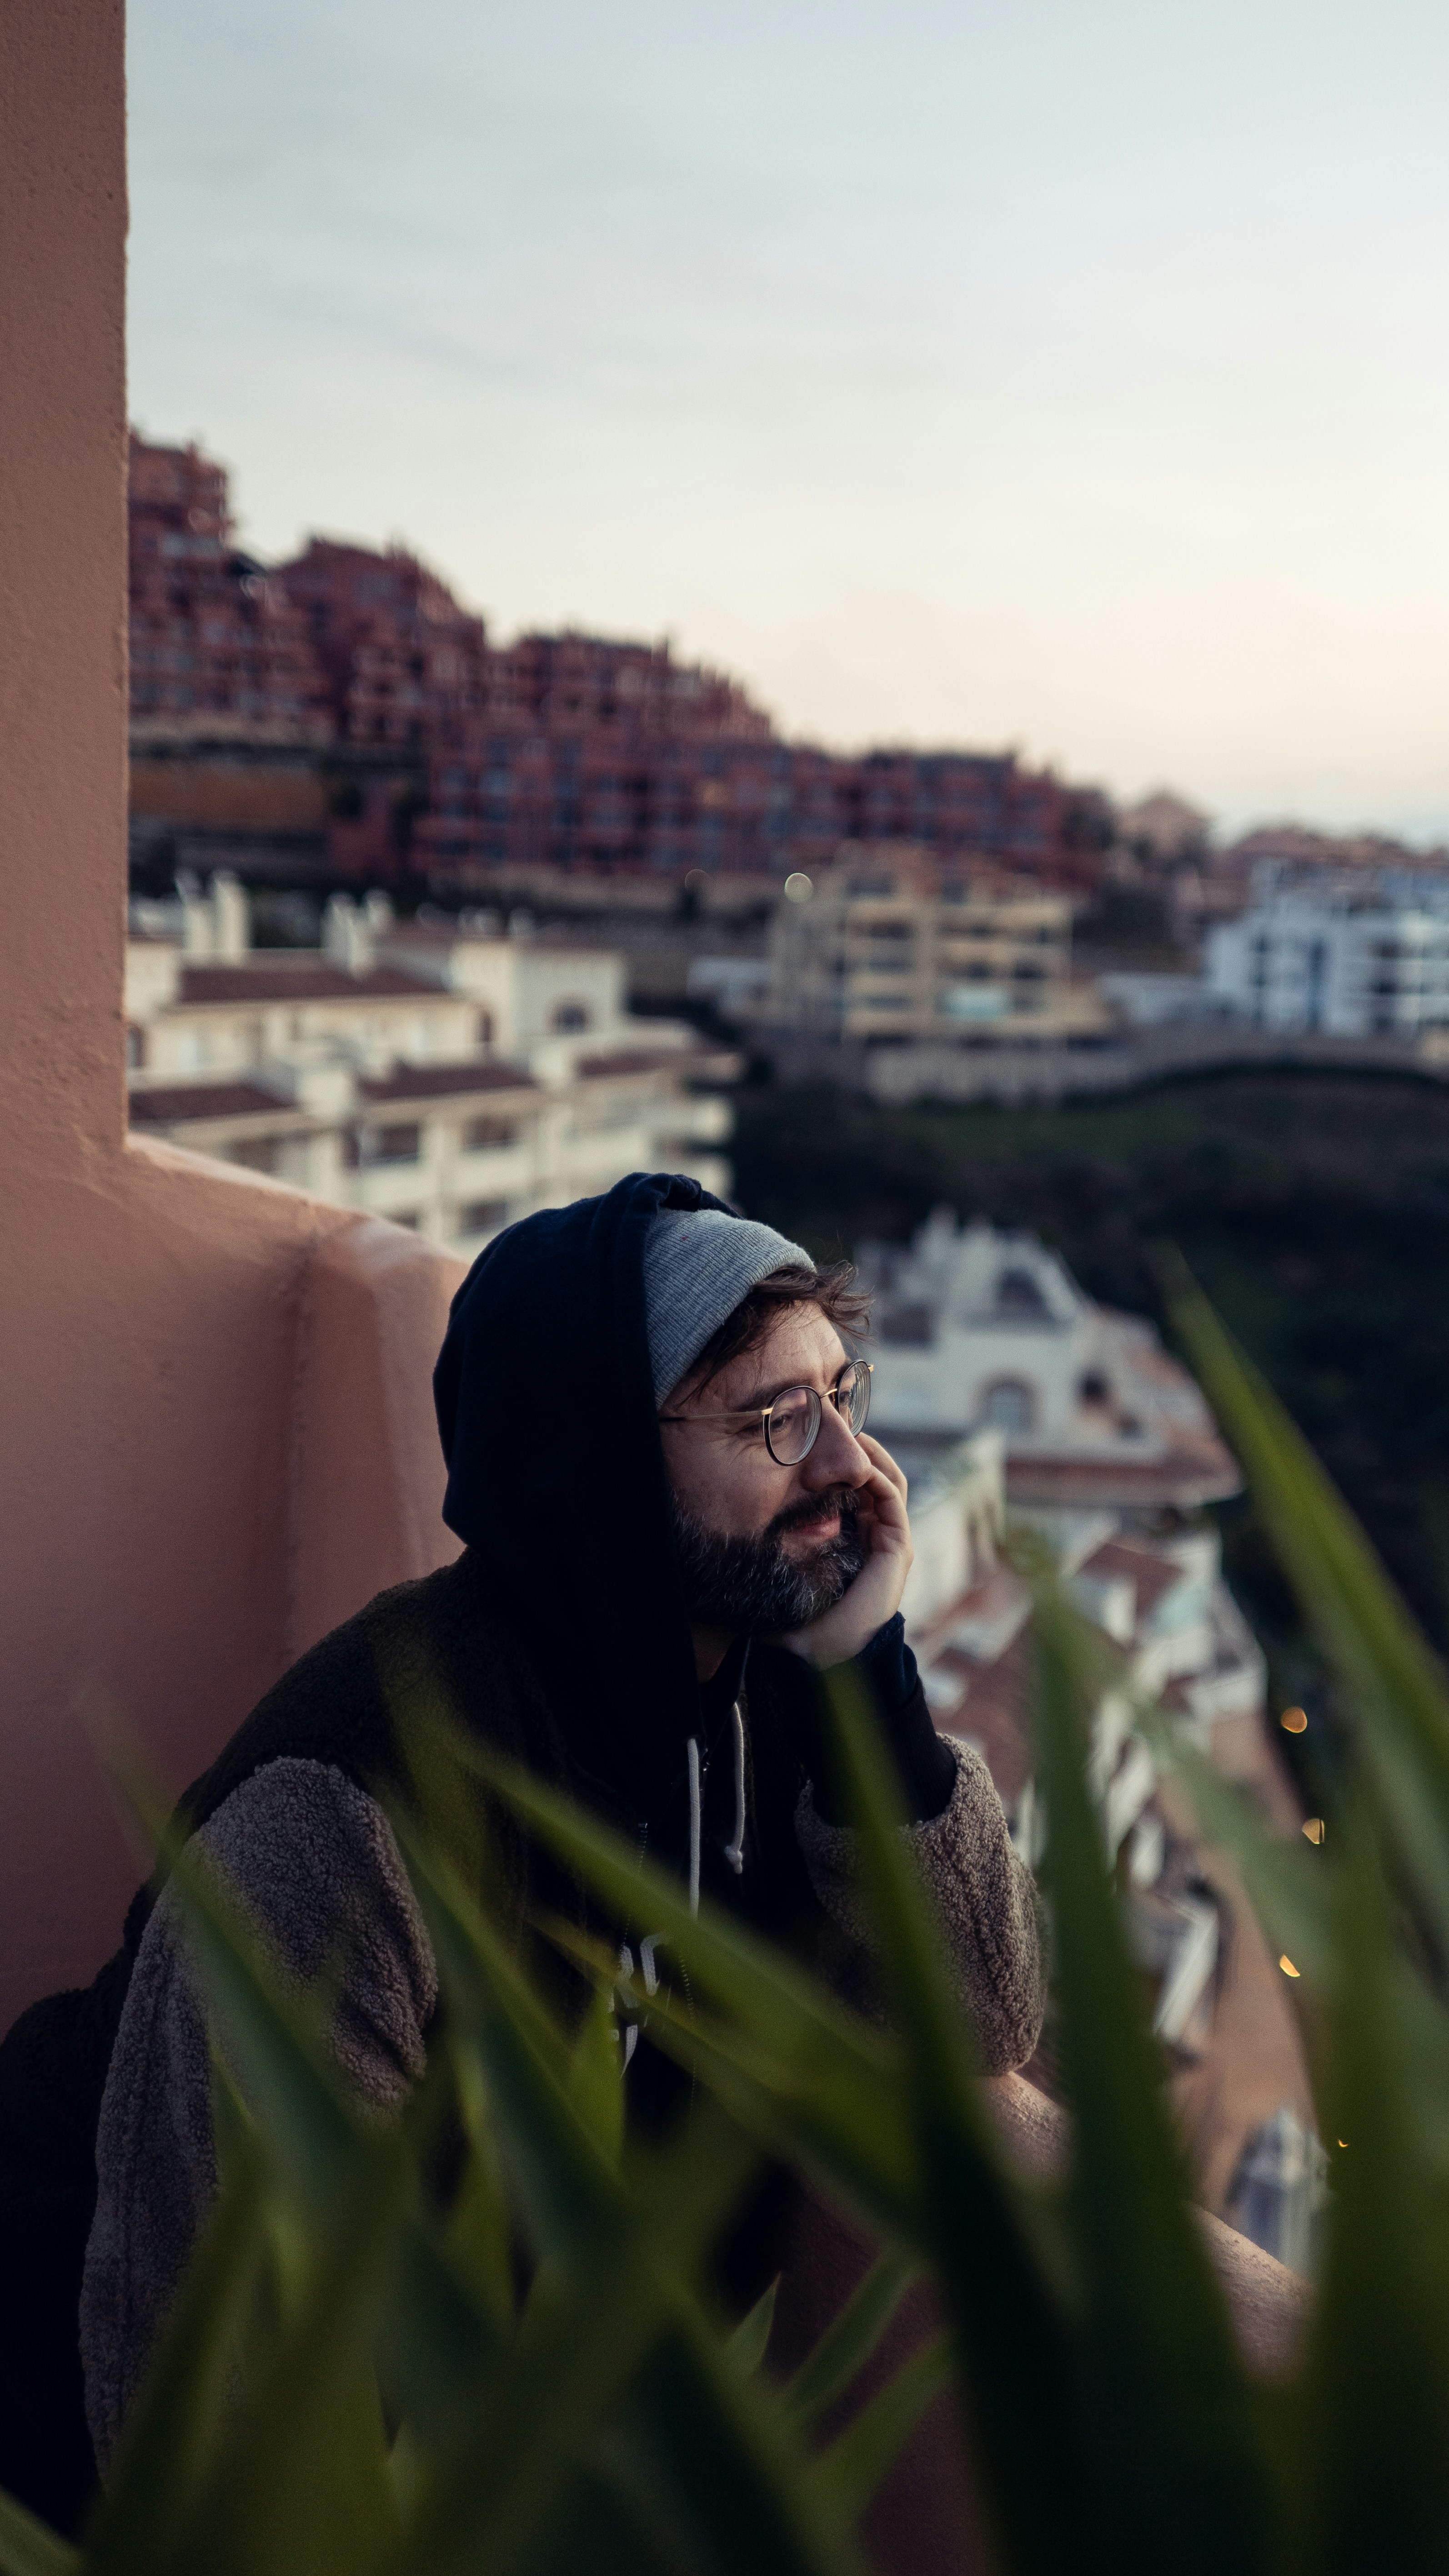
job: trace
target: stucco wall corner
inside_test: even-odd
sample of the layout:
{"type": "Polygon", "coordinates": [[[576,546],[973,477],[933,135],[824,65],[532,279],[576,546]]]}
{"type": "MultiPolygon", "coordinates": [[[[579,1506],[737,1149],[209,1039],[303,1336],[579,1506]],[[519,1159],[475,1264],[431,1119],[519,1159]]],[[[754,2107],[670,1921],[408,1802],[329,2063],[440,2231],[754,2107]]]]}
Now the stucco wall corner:
{"type": "Polygon", "coordinates": [[[293,1390],[287,1643],[289,1657],[302,1652],[381,1589],[450,1562],[460,1551],[440,1517],[445,1478],[432,1404],[431,1377],[453,1296],[466,1266],[430,1243],[380,1219],[350,1217],[313,1247],[303,1280],[293,1390]]]}

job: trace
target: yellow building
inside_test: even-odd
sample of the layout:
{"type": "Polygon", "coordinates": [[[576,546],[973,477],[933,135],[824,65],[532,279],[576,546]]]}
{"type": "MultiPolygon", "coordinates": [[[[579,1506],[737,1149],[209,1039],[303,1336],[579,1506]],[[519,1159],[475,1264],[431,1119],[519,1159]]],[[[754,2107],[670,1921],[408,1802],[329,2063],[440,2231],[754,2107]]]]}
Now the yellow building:
{"type": "Polygon", "coordinates": [[[802,1033],[861,1040],[1060,1041],[1103,1033],[1109,1016],[1093,984],[1070,975],[1071,901],[987,869],[945,877],[926,852],[908,844],[842,850],[837,864],[815,878],[792,877],[771,932],[771,981],[760,1015],[802,1033]]]}

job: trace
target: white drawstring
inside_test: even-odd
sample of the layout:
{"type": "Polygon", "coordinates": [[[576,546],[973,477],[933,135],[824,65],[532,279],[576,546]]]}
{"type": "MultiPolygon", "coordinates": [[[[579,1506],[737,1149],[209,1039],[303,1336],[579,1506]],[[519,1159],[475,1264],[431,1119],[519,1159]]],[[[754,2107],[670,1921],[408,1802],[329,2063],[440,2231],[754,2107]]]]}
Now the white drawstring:
{"type": "MultiPolygon", "coordinates": [[[[700,1894],[702,1825],[701,1759],[698,1738],[690,1737],[687,1742],[690,1813],[689,1902],[691,1915],[698,1914],[700,1894]]],[[[735,1832],[723,1855],[736,1875],[742,1874],[745,1830],[745,1732],[739,1701],[732,1708],[735,1791],[735,1832]]],[[[640,1942],[640,1964],[645,1993],[651,1997],[659,1990],[655,1947],[664,1936],[655,1933],[640,1942]]],[[[624,2031],[624,2065],[627,2069],[638,2040],[638,2024],[629,2024],[624,2031]]],[[[634,1962],[631,1946],[626,1943],[620,1949],[620,1964],[627,1976],[633,1976],[634,1962]]]]}
{"type": "Polygon", "coordinates": [[[736,1875],[742,1874],[745,1832],[745,1732],[740,1704],[737,1699],[732,1708],[735,1788],[735,1828],[733,1840],[725,1847],[724,1857],[736,1875]]]}
{"type": "Polygon", "coordinates": [[[689,1903],[691,1915],[697,1915],[699,1909],[702,1828],[700,1751],[697,1738],[692,1736],[687,1742],[690,1812],[689,1903]]]}

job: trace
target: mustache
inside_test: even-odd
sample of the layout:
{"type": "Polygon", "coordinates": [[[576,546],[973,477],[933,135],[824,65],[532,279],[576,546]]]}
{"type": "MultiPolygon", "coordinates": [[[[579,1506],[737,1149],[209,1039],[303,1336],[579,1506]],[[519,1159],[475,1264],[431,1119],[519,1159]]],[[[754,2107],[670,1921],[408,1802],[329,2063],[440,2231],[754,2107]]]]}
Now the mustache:
{"type": "Polygon", "coordinates": [[[833,1512],[838,1513],[841,1525],[840,1538],[849,1538],[859,1520],[860,1498],[855,1488],[843,1484],[812,1496],[805,1496],[785,1507],[768,1523],[762,1535],[765,1541],[777,1540],[796,1528],[808,1525],[833,1512]]]}

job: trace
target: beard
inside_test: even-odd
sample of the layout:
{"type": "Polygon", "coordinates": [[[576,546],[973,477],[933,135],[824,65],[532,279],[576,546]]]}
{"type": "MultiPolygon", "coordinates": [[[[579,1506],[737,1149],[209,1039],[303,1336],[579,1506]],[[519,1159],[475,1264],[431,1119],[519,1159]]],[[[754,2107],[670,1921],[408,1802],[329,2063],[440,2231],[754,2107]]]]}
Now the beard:
{"type": "Polygon", "coordinates": [[[737,1634],[789,1634],[811,1624],[839,1601],[864,1568],[869,1551],[859,1529],[859,1501],[853,1489],[842,1487],[787,1507],[760,1532],[746,1537],[726,1537],[674,1503],[673,1521],[688,1614],[693,1624],[737,1634]],[[786,1557],[782,1542],[793,1528],[818,1518],[831,1507],[839,1511],[840,1532],[800,1560],[786,1557]]]}

